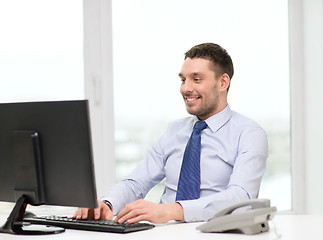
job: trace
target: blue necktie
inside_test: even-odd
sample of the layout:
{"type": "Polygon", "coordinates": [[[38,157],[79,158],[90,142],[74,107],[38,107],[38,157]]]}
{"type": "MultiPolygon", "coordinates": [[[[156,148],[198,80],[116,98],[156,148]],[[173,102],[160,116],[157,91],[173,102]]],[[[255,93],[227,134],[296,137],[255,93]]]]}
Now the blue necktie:
{"type": "Polygon", "coordinates": [[[207,125],[204,121],[200,121],[195,124],[192,134],[188,142],[184,153],[178,185],[176,199],[176,201],[181,200],[187,200],[198,199],[200,195],[200,160],[201,138],[201,131],[205,129],[207,125]]]}

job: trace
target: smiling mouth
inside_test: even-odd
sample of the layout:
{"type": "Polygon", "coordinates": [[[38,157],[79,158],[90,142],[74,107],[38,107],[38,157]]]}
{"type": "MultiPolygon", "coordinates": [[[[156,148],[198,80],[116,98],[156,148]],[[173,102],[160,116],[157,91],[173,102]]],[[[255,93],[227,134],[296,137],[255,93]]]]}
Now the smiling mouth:
{"type": "Polygon", "coordinates": [[[200,98],[200,97],[195,96],[197,97],[188,96],[184,96],[185,102],[188,103],[193,103],[200,98]]]}

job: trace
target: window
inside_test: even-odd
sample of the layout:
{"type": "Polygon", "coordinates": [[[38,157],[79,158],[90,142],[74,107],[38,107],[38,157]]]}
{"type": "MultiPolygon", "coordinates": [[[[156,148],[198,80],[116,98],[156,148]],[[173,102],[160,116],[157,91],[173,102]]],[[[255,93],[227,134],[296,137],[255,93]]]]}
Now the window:
{"type": "MultiPolygon", "coordinates": [[[[130,172],[137,163],[141,160],[152,143],[165,129],[168,122],[187,115],[179,91],[180,82],[178,76],[184,54],[190,47],[203,42],[215,42],[227,49],[234,62],[235,72],[230,89],[228,101],[232,109],[256,120],[267,131],[269,144],[269,155],[266,173],[263,180],[259,197],[270,198],[279,210],[291,210],[291,204],[290,104],[288,25],[288,1],[245,0],[215,1],[211,0],[193,1],[183,1],[114,0],[112,5],[113,27],[114,87],[115,115],[115,136],[117,168],[117,178],[119,179],[130,172]]],[[[161,192],[158,188],[148,196],[149,200],[159,201],[161,192]]]]}
{"type": "MultiPolygon", "coordinates": [[[[53,1],[31,0],[17,0],[13,1],[0,1],[0,27],[1,31],[0,46],[0,64],[1,68],[0,75],[0,102],[41,101],[61,100],[84,99],[83,34],[83,1],[71,1],[57,0],[53,1]]],[[[1,203],[1,210],[5,210],[11,211],[13,204],[1,203]]]]}
{"type": "Polygon", "coordinates": [[[0,102],[31,101],[59,100],[80,99],[84,98],[83,55],[83,3],[79,1],[53,1],[31,0],[27,1],[21,0],[13,1],[1,1],[0,6],[0,27],[2,32],[0,42],[0,62],[1,68],[0,77],[1,81],[0,96],[0,102]]]}

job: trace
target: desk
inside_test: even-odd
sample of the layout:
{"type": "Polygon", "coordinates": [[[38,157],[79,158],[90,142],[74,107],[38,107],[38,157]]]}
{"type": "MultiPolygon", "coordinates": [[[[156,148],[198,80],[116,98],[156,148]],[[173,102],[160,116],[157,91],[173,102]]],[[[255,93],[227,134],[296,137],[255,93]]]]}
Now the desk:
{"type": "MultiPolygon", "coordinates": [[[[170,223],[158,225],[153,229],[144,231],[125,234],[107,233],[86,231],[70,230],[68,229],[63,233],[53,235],[33,236],[23,236],[7,234],[0,234],[0,240],[25,239],[36,240],[40,239],[45,240],[54,240],[58,239],[67,240],[93,239],[100,240],[115,240],[113,239],[120,240],[171,240],[175,239],[175,235],[178,239],[189,240],[251,240],[270,240],[277,239],[274,231],[272,222],[269,223],[271,229],[267,232],[255,235],[232,234],[224,233],[202,233],[194,228],[202,223],[182,223],[170,222],[170,223]]],[[[288,240],[323,239],[322,227],[323,219],[323,215],[276,215],[274,220],[278,233],[282,235],[281,240],[288,240]]],[[[0,215],[0,224],[2,225],[6,219],[6,215],[0,215]]]]}

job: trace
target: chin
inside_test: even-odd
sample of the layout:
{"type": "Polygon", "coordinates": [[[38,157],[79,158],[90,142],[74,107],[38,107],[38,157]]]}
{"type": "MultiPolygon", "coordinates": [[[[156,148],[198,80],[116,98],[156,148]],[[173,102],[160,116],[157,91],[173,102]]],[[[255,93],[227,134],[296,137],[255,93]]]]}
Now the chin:
{"type": "Polygon", "coordinates": [[[195,110],[194,112],[194,110],[187,107],[188,108],[186,108],[188,113],[192,115],[198,116],[199,114],[198,115],[198,111],[195,110]]]}

